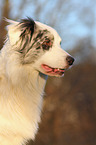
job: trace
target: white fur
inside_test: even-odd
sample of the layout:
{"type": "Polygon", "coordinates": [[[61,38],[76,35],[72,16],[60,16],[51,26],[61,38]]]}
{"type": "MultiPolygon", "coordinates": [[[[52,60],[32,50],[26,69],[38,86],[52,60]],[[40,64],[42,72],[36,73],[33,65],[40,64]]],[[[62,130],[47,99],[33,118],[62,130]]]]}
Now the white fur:
{"type": "Polygon", "coordinates": [[[18,27],[18,30],[17,27],[18,22],[10,21],[11,25],[7,26],[8,33],[8,37],[6,42],[0,53],[0,145],[21,145],[25,144],[27,140],[31,139],[34,140],[36,134],[38,129],[38,123],[40,122],[40,118],[42,106],[43,96],[43,92],[46,82],[47,76],[42,73],[44,73],[41,67],[39,66],[44,63],[52,67],[61,68],[67,68],[66,57],[68,53],[61,49],[60,44],[61,39],[55,30],[52,28],[39,22],[35,22],[41,30],[45,28],[49,30],[54,36],[54,43],[52,48],[41,57],[35,63],[31,64],[22,65],[20,60],[20,56],[18,54],[12,46],[19,40],[19,37],[21,33],[18,27]]]}

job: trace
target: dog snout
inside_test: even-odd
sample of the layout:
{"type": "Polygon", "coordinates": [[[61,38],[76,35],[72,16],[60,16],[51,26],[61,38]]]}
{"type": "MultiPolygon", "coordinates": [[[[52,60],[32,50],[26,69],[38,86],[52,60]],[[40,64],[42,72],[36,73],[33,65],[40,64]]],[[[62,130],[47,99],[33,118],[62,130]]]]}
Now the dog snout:
{"type": "Polygon", "coordinates": [[[68,65],[72,65],[74,61],[74,58],[70,56],[68,56],[67,55],[66,60],[68,64],[68,65]]]}

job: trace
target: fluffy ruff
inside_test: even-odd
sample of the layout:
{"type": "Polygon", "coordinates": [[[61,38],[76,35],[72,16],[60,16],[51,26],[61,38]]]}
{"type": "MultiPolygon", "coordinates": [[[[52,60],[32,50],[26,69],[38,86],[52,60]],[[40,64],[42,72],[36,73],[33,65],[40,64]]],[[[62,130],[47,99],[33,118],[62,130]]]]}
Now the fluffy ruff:
{"type": "Polygon", "coordinates": [[[10,20],[6,20],[10,23],[7,27],[8,35],[7,33],[7,38],[3,47],[0,54],[0,145],[23,145],[30,139],[34,140],[36,134],[38,130],[38,124],[40,121],[41,112],[42,108],[43,96],[45,84],[47,79],[47,75],[54,76],[59,76],[57,77],[63,76],[65,71],[69,66],[73,64],[74,59],[66,52],[62,50],[60,45],[61,39],[57,32],[52,28],[39,22],[36,22],[29,18],[28,19],[24,19],[19,22],[12,21],[10,20]],[[70,60],[66,59],[69,55],[70,60]]]}

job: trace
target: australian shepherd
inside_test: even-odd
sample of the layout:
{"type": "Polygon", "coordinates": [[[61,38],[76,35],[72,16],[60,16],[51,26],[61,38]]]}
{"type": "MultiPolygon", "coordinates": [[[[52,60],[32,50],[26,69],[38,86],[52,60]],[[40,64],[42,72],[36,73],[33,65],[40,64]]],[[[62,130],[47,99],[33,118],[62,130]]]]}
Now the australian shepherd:
{"type": "Polygon", "coordinates": [[[60,77],[64,76],[64,72],[73,64],[74,58],[62,49],[60,45],[61,39],[57,32],[51,27],[36,21],[34,21],[30,18],[25,18],[27,19],[23,19],[19,22],[7,20],[9,24],[7,27],[7,31],[8,31],[6,40],[4,45],[0,53],[0,145],[25,145],[26,142],[31,139],[34,140],[36,134],[38,130],[38,124],[40,121],[41,112],[42,108],[43,97],[45,84],[46,84],[47,76],[53,76],[60,77]]]}

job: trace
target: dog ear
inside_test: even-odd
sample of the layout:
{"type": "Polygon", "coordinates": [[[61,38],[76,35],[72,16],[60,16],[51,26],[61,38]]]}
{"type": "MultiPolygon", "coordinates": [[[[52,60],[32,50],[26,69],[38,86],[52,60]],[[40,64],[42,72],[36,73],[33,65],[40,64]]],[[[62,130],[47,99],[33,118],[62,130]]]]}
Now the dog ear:
{"type": "Polygon", "coordinates": [[[31,41],[33,33],[34,33],[35,23],[31,18],[26,18],[28,19],[21,19],[21,21],[19,22],[14,21],[7,19],[5,20],[9,23],[11,23],[5,28],[7,28],[8,34],[8,38],[10,42],[11,45],[15,45],[16,43],[20,41],[21,44],[23,40],[26,41],[26,38],[31,41]]]}
{"type": "Polygon", "coordinates": [[[17,28],[17,27],[19,23],[20,22],[12,21],[14,20],[4,19],[10,24],[6,26],[6,28],[8,32],[7,36],[9,40],[11,45],[14,45],[19,39],[20,34],[20,30],[18,29],[17,28]]]}

